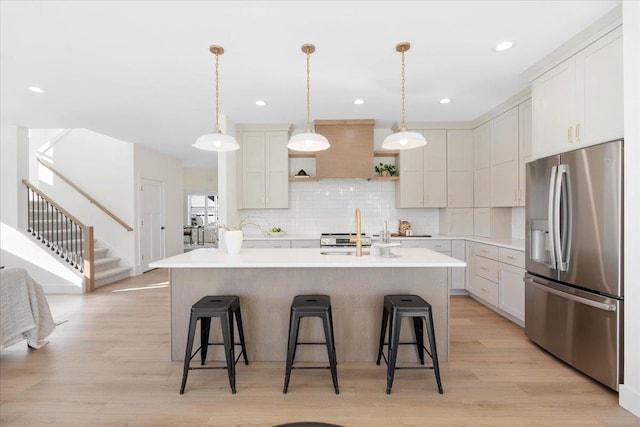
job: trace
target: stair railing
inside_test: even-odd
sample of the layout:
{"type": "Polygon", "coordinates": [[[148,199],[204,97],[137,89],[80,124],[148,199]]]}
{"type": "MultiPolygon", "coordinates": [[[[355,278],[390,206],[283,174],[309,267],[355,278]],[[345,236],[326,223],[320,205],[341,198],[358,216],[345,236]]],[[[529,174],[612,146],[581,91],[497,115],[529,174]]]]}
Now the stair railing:
{"type": "Polygon", "coordinates": [[[133,228],[131,227],[105,207],[84,191],[72,182],[66,177],[54,168],[47,162],[38,157],[37,161],[66,183],[93,204],[114,220],[128,231],[133,231],[133,228]]]}
{"type": "Polygon", "coordinates": [[[81,273],[86,280],[88,293],[95,289],[94,227],[85,225],[28,181],[23,179],[22,183],[27,187],[28,232],[44,245],[67,262],[81,273]]]}

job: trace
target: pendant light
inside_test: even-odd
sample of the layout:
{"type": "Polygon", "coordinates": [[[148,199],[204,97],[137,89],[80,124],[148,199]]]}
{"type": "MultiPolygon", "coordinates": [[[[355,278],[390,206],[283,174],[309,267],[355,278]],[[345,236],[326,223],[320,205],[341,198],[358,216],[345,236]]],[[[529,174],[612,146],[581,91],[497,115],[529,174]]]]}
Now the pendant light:
{"type": "Polygon", "coordinates": [[[210,51],[216,56],[215,71],[215,95],[216,99],[215,110],[216,114],[215,119],[215,126],[214,133],[204,135],[198,138],[196,142],[192,145],[198,149],[208,151],[224,152],[238,150],[240,147],[238,143],[234,137],[223,134],[220,129],[219,122],[219,55],[223,55],[224,51],[223,47],[216,45],[210,46],[210,51]]]}
{"type": "Polygon", "coordinates": [[[410,47],[410,42],[403,42],[396,45],[396,50],[402,54],[402,118],[399,132],[390,135],[386,137],[382,145],[382,149],[396,150],[400,150],[420,147],[426,145],[426,139],[421,133],[407,131],[405,123],[405,53],[410,47]]]}
{"type": "Polygon", "coordinates": [[[310,83],[309,62],[310,54],[315,51],[315,46],[312,44],[302,44],[302,50],[306,55],[307,79],[307,90],[306,94],[307,100],[307,118],[305,132],[291,137],[287,145],[288,149],[292,150],[309,152],[320,151],[330,148],[330,144],[325,136],[313,132],[310,125],[310,83]]]}

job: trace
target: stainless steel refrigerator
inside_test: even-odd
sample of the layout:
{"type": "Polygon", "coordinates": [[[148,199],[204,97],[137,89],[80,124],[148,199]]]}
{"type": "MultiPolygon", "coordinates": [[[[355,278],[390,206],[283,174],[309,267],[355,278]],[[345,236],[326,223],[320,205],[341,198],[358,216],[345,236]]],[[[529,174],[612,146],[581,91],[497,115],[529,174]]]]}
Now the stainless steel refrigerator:
{"type": "Polygon", "coordinates": [[[526,185],[526,215],[525,333],[532,341],[570,365],[616,391],[623,378],[623,311],[624,307],[623,264],[623,140],[618,140],[536,160],[527,164],[526,185]]]}

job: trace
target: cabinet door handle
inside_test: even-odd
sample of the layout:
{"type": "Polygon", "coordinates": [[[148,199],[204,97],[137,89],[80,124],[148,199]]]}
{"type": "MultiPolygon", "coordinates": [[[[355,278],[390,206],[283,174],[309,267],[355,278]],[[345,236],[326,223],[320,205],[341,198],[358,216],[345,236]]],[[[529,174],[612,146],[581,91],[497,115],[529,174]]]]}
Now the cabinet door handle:
{"type": "Polygon", "coordinates": [[[518,199],[518,189],[514,189],[514,201],[516,201],[517,203],[518,199]]]}
{"type": "Polygon", "coordinates": [[[573,143],[573,126],[569,126],[568,129],[568,141],[569,143],[573,143]]]}
{"type": "Polygon", "coordinates": [[[580,142],[581,137],[580,136],[580,123],[579,123],[577,124],[576,125],[576,142],[580,142]]]}

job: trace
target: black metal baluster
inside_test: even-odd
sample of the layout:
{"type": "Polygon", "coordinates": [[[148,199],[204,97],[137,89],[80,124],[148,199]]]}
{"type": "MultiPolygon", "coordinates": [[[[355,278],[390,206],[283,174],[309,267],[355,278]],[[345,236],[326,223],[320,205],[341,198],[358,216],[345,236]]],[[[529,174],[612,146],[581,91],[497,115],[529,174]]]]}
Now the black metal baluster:
{"type": "Polygon", "coordinates": [[[83,260],[84,256],[83,250],[84,236],[84,232],[85,231],[80,228],[80,233],[79,248],[80,246],[79,255],[79,268],[80,272],[84,272],[83,268],[84,264],[83,260]]]}
{"type": "Polygon", "coordinates": [[[49,236],[48,234],[45,237],[45,233],[48,233],[48,228],[46,225],[47,224],[47,220],[49,216],[50,206],[49,200],[45,200],[45,209],[43,221],[43,243],[46,242],[46,247],[51,247],[50,243],[49,236]]]}
{"type": "Polygon", "coordinates": [[[66,215],[65,217],[66,221],[65,222],[65,232],[66,236],[65,243],[66,241],[65,247],[66,262],[70,262],[69,258],[70,238],[70,231],[69,224],[70,220],[66,215]]]}
{"type": "Polygon", "coordinates": [[[31,190],[29,187],[25,187],[27,188],[27,200],[28,220],[28,226],[27,230],[28,232],[32,232],[32,215],[30,203],[31,197],[31,190]]]}
{"type": "Polygon", "coordinates": [[[40,197],[38,194],[37,199],[36,214],[37,218],[36,225],[36,236],[38,240],[41,240],[40,231],[40,197]]]}

